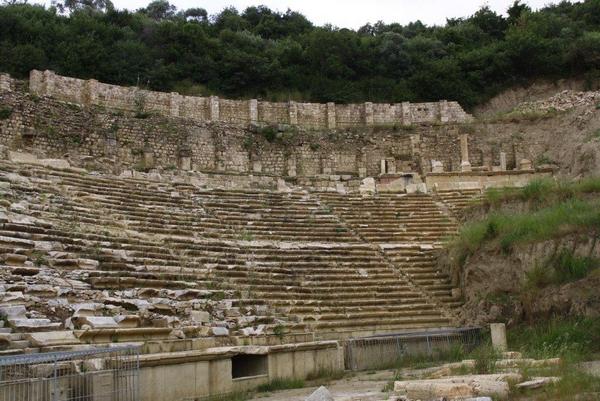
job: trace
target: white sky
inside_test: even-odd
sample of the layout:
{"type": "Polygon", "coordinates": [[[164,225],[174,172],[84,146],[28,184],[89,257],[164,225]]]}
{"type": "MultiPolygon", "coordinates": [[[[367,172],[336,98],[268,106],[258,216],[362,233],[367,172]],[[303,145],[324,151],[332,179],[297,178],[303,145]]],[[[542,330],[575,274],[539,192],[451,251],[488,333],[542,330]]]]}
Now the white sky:
{"type": "MultiPolygon", "coordinates": [[[[396,22],[403,24],[419,20],[429,25],[438,24],[444,24],[447,18],[465,17],[474,14],[482,5],[487,5],[498,13],[504,13],[514,0],[345,0],[341,1],[325,0],[264,0],[260,1],[246,0],[170,0],[170,4],[175,4],[180,10],[195,7],[205,8],[209,14],[214,14],[229,6],[234,6],[240,11],[250,6],[263,4],[274,10],[285,11],[289,8],[300,12],[317,25],[323,25],[329,23],[336,26],[356,29],[369,22],[373,23],[382,20],[387,23],[396,22]]],[[[133,10],[143,7],[152,0],[112,0],[116,7],[120,9],[125,8],[133,10]]],[[[536,9],[550,3],[557,3],[559,0],[524,0],[531,8],[536,9]]],[[[50,4],[49,0],[32,0],[32,2],[50,4]]]]}

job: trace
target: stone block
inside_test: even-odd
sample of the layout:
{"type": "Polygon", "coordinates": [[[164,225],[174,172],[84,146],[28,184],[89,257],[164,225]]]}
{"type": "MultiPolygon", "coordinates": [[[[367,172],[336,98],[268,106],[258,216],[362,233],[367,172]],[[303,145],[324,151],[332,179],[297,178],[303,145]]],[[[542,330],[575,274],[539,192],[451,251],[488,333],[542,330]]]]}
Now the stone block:
{"type": "Polygon", "coordinates": [[[330,392],[323,385],[316,390],[308,397],[304,400],[307,401],[334,401],[334,399],[330,392]]]}
{"type": "Polygon", "coordinates": [[[40,347],[44,347],[77,344],[81,342],[74,336],[73,331],[51,331],[49,332],[41,332],[29,333],[25,335],[25,339],[27,339],[33,346],[40,347]]]}
{"type": "Polygon", "coordinates": [[[6,306],[2,305],[4,306],[0,306],[0,316],[3,316],[9,319],[21,319],[26,318],[26,307],[23,305],[12,305],[6,306]]]}
{"type": "Polygon", "coordinates": [[[470,162],[466,161],[462,161],[461,164],[460,169],[461,167],[461,172],[471,172],[472,170],[472,168],[470,162]]]}
{"type": "Polygon", "coordinates": [[[190,319],[196,323],[206,323],[210,322],[210,313],[205,311],[192,311],[190,314],[190,319]]]}
{"type": "Polygon", "coordinates": [[[503,352],[507,350],[506,328],[504,323],[492,323],[490,325],[492,344],[493,348],[500,352],[503,352]]]}
{"type": "Polygon", "coordinates": [[[519,169],[522,170],[532,170],[533,168],[532,162],[530,160],[526,159],[522,159],[519,163],[519,169]]]}
{"type": "Polygon", "coordinates": [[[119,315],[114,317],[115,322],[117,323],[119,328],[135,328],[139,327],[141,323],[141,318],[137,315],[119,315]]]}
{"type": "Polygon", "coordinates": [[[72,320],[75,325],[75,327],[80,328],[86,325],[94,329],[118,328],[119,326],[113,317],[97,316],[80,316],[72,318],[72,320]]]}
{"type": "Polygon", "coordinates": [[[444,171],[444,167],[442,161],[432,160],[431,164],[432,166],[432,173],[443,173],[444,171]]]}
{"type": "Polygon", "coordinates": [[[229,331],[227,328],[223,327],[211,327],[211,331],[210,332],[212,336],[229,336],[229,331]]]}

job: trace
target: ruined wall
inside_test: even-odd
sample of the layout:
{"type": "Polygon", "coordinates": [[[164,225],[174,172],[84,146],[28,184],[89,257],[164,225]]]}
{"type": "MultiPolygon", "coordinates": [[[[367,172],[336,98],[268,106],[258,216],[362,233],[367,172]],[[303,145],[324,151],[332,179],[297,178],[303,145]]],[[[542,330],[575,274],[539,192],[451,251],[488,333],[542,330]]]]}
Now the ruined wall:
{"type": "MultiPolygon", "coordinates": [[[[210,115],[243,116],[273,121],[287,116],[307,124],[329,125],[333,114],[345,116],[348,126],[370,115],[375,122],[391,118],[390,108],[394,108],[394,118],[413,118],[415,112],[410,104],[384,105],[373,104],[349,105],[257,102],[252,100],[215,102],[215,98],[192,98],[196,107],[176,101],[180,94],[163,94],[146,105],[153,110],[159,110],[170,96],[180,106],[174,114],[195,113],[199,118],[168,117],[158,113],[134,113],[113,109],[104,105],[117,101],[136,102],[136,93],[121,87],[108,85],[95,92],[96,106],[82,106],[51,97],[30,95],[19,82],[1,76],[0,106],[12,110],[8,117],[0,121],[0,144],[13,149],[26,149],[43,157],[68,158],[72,164],[116,173],[124,170],[175,169],[282,177],[335,177],[326,179],[330,187],[345,176],[356,178],[406,172],[426,173],[431,171],[431,160],[442,161],[445,171],[459,171],[461,162],[460,135],[468,134],[469,140],[469,159],[473,168],[490,168],[500,164],[500,152],[506,153],[508,168],[515,168],[522,157],[532,159],[522,137],[514,134],[517,128],[501,130],[481,124],[433,124],[362,127],[327,129],[282,128],[275,138],[267,136],[261,129],[233,123],[218,123],[201,120],[210,115]]],[[[85,82],[88,88],[97,85],[92,81],[67,80],[60,87],[80,87],[84,89],[81,100],[90,94],[77,82],[85,82]]],[[[440,109],[444,102],[435,104],[440,109]]]]}
{"type": "Polygon", "coordinates": [[[216,121],[246,125],[250,123],[287,124],[308,128],[327,128],[384,125],[406,125],[439,122],[443,123],[471,121],[472,117],[463,111],[459,103],[445,101],[430,103],[375,104],[371,103],[344,105],[290,102],[286,103],[276,103],[254,100],[231,100],[214,97],[204,98],[178,95],[178,93],[164,93],[106,84],[93,80],[83,80],[57,75],[50,71],[42,71],[33,70],[30,75],[30,89],[32,93],[41,96],[50,96],[61,100],[88,106],[94,105],[140,113],[156,113],[166,116],[187,118],[202,121],[216,121]]]}

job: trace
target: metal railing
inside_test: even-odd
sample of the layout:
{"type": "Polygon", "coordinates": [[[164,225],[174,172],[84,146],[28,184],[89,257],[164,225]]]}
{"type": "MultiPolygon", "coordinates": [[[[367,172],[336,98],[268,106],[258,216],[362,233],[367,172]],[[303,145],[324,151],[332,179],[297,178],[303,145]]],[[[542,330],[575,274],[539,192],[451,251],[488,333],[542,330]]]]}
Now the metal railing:
{"type": "Polygon", "coordinates": [[[117,347],[68,352],[57,352],[0,357],[0,400],[5,401],[139,401],[139,348],[130,346],[117,347]]]}
{"type": "Polygon", "coordinates": [[[438,329],[415,332],[400,333],[353,339],[348,339],[344,345],[345,369],[355,371],[373,369],[385,369],[399,366],[405,360],[409,358],[429,360],[433,361],[450,359],[454,356],[469,352],[482,342],[481,328],[451,328],[449,329],[438,329]]]}

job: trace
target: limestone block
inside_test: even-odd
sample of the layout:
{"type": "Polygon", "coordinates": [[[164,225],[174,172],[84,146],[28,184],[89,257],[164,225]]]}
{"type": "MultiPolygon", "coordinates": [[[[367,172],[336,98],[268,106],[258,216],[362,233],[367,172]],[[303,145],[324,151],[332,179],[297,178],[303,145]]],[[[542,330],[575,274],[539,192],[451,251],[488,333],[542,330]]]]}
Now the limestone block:
{"type": "Polygon", "coordinates": [[[114,317],[115,322],[118,324],[119,328],[136,328],[140,326],[141,320],[139,316],[135,315],[119,315],[114,317]]]}
{"type": "Polygon", "coordinates": [[[73,306],[74,312],[73,316],[75,317],[84,316],[93,316],[95,315],[97,310],[101,309],[102,305],[103,304],[95,303],[83,303],[79,304],[74,304],[73,306]]]}
{"type": "Polygon", "coordinates": [[[5,254],[4,257],[4,263],[10,266],[22,266],[27,260],[28,259],[26,255],[12,254],[5,254]]]}
{"type": "Polygon", "coordinates": [[[76,327],[83,327],[85,324],[94,329],[113,328],[117,328],[119,327],[117,323],[113,317],[97,316],[81,316],[72,318],[72,320],[76,327]]]}
{"type": "Polygon", "coordinates": [[[211,335],[216,336],[229,336],[229,330],[225,327],[211,327],[211,335]]]}
{"type": "Polygon", "coordinates": [[[435,380],[422,380],[424,381],[406,382],[395,382],[394,387],[394,391],[401,394],[405,394],[411,399],[426,399],[443,398],[452,399],[468,397],[472,397],[476,395],[472,387],[464,383],[452,383],[444,381],[440,382],[435,380]]]}
{"type": "Polygon", "coordinates": [[[334,399],[330,392],[323,385],[316,390],[308,397],[304,400],[307,401],[334,401],[334,399]]]}
{"type": "Polygon", "coordinates": [[[366,167],[359,167],[359,177],[363,178],[367,176],[367,171],[366,167]]]}
{"type": "Polygon", "coordinates": [[[470,162],[466,161],[462,161],[464,162],[461,162],[461,172],[471,172],[472,170],[472,168],[470,162]]]}
{"type": "Polygon", "coordinates": [[[34,164],[38,161],[37,156],[34,155],[30,153],[21,152],[9,151],[8,154],[8,159],[13,162],[17,163],[21,163],[34,164]]]}
{"type": "Polygon", "coordinates": [[[441,161],[433,160],[431,161],[432,169],[432,173],[443,173],[444,171],[444,167],[442,162],[441,161]]]}
{"type": "Polygon", "coordinates": [[[491,323],[490,326],[491,333],[492,345],[497,351],[502,352],[506,351],[507,349],[506,328],[504,323],[491,323]]]}
{"type": "Polygon", "coordinates": [[[17,319],[9,319],[9,324],[13,327],[17,329],[24,330],[42,330],[57,329],[62,325],[59,323],[53,323],[48,319],[35,319],[19,318],[17,319]]]}
{"type": "Polygon", "coordinates": [[[210,322],[210,313],[209,313],[205,311],[192,311],[190,314],[190,319],[196,323],[206,323],[210,322]]]}
{"type": "Polygon", "coordinates": [[[361,181],[361,183],[359,187],[359,192],[362,193],[375,193],[376,189],[376,185],[375,180],[373,177],[367,177],[361,181]]]}
{"type": "Polygon", "coordinates": [[[0,316],[3,316],[9,319],[21,319],[26,318],[26,307],[23,305],[11,305],[9,306],[0,306],[0,316]]]}
{"type": "Polygon", "coordinates": [[[0,293],[0,297],[1,303],[5,305],[3,306],[14,305],[19,305],[19,303],[22,307],[22,303],[25,302],[25,298],[22,292],[20,291],[9,291],[4,293],[0,293]]]}
{"type": "Polygon", "coordinates": [[[558,382],[561,379],[558,377],[538,377],[531,380],[516,384],[516,388],[527,389],[536,389],[552,383],[558,382]]]}
{"type": "Polygon", "coordinates": [[[33,345],[37,347],[45,347],[63,345],[68,345],[80,343],[80,342],[74,335],[72,331],[52,331],[48,332],[41,332],[29,333],[24,336],[33,345]]]}
{"type": "Polygon", "coordinates": [[[532,170],[533,168],[532,162],[530,160],[526,159],[522,159],[519,163],[519,169],[522,170],[532,170]]]}
{"type": "Polygon", "coordinates": [[[428,192],[426,183],[413,183],[411,184],[407,184],[406,187],[406,192],[407,194],[420,193],[426,193],[428,192]]]}

